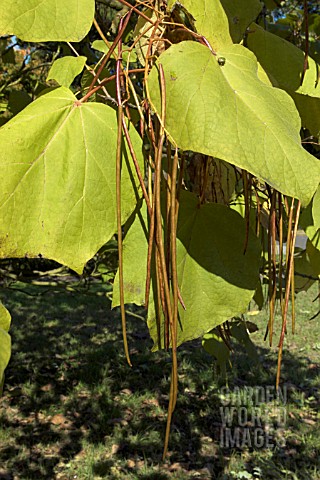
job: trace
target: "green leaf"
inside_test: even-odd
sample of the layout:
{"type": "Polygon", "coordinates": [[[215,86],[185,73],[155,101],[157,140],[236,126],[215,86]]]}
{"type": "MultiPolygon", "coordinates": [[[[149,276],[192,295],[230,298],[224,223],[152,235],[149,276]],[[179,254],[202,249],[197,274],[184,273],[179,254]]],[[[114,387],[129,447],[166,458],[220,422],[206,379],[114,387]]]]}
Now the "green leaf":
{"type": "MultiPolygon", "coordinates": [[[[308,15],[308,24],[309,32],[315,33],[314,34],[318,37],[320,37],[320,15],[315,13],[308,15]]],[[[302,24],[302,29],[305,30],[305,18],[302,24]]]]}
{"type": "MultiPolygon", "coordinates": [[[[81,77],[81,87],[83,94],[87,94],[93,79],[93,72],[85,69],[81,77]]],[[[116,80],[111,80],[113,81],[108,82],[107,87],[108,94],[114,99],[116,98],[116,80]]],[[[105,103],[105,98],[102,97],[99,91],[89,97],[88,102],[99,102],[105,103]]],[[[109,70],[106,68],[104,68],[101,73],[99,77],[100,81],[105,80],[103,79],[108,78],[111,76],[109,70]]]]}
{"type": "MultiPolygon", "coordinates": [[[[179,288],[187,310],[179,307],[180,329],[178,326],[178,344],[198,337],[232,317],[245,311],[254,293],[259,279],[260,247],[258,239],[250,232],[247,252],[243,254],[246,231],[246,224],[240,215],[223,205],[210,203],[199,207],[197,197],[190,193],[181,191],[177,237],[177,263],[179,288]]],[[[147,226],[145,208],[137,215],[124,240],[124,279],[126,303],[144,304],[147,248],[147,226]]],[[[148,315],[148,326],[156,348],[158,342],[158,332],[152,296],[148,315]]],[[[115,278],[113,298],[113,306],[119,305],[118,276],[115,278]]]]}
{"type": "Polygon", "coordinates": [[[242,344],[245,349],[247,354],[248,354],[249,358],[255,362],[259,362],[259,357],[255,346],[251,339],[247,329],[246,322],[240,320],[236,320],[231,322],[230,328],[230,332],[231,336],[235,338],[240,344],[242,344]]]}
{"type": "MultiPolygon", "coordinates": [[[[313,201],[302,211],[300,218],[299,223],[316,249],[320,250],[320,226],[318,222],[319,212],[316,208],[319,205],[316,201],[316,205],[317,206],[313,207],[313,201]]],[[[319,186],[317,194],[319,195],[319,191],[320,187],[319,186]]]]}
{"type": "Polygon", "coordinates": [[[303,72],[304,60],[304,52],[289,42],[282,38],[267,31],[253,23],[250,28],[250,34],[248,35],[247,42],[249,48],[257,57],[262,66],[267,73],[274,86],[279,87],[290,93],[295,92],[316,97],[320,97],[320,83],[317,82],[319,67],[313,59],[309,56],[308,63],[308,68],[305,73],[303,84],[300,85],[303,72]]]}
{"type": "Polygon", "coordinates": [[[226,367],[227,363],[230,363],[230,350],[225,343],[217,331],[215,329],[203,335],[202,344],[203,348],[211,355],[215,357],[220,368],[222,373],[223,377],[226,377],[226,367]]]}
{"type": "MultiPolygon", "coordinates": [[[[184,150],[190,150],[217,157],[246,170],[263,180],[286,195],[298,198],[307,205],[320,182],[320,163],[300,146],[300,119],[292,99],[283,91],[269,86],[259,80],[257,73],[257,63],[253,53],[240,45],[233,45],[218,53],[217,58],[203,45],[193,42],[183,42],[169,48],[157,61],[163,65],[166,81],[166,128],[174,143],[184,150]],[[220,55],[226,59],[225,64],[220,66],[218,60],[220,55]]],[[[148,81],[148,87],[155,111],[160,112],[161,108],[158,66],[152,68],[148,81]]]]}
{"type": "Polygon", "coordinates": [[[317,279],[320,275],[320,253],[319,249],[315,247],[313,243],[309,239],[307,242],[306,250],[299,254],[295,261],[294,265],[295,271],[295,289],[297,292],[301,291],[305,291],[309,289],[317,279]]]}
{"type": "MultiPolygon", "coordinates": [[[[311,37],[310,36],[309,45],[309,55],[316,61],[319,66],[320,63],[320,40],[315,39],[311,37]]],[[[320,38],[320,37],[318,37],[316,38],[320,38]]]]}
{"type": "Polygon", "coordinates": [[[86,57],[82,56],[75,57],[69,56],[65,56],[65,57],[57,59],[53,64],[50,69],[47,77],[47,81],[51,80],[55,80],[60,85],[68,88],[72,83],[76,76],[80,74],[82,71],[86,61],[86,57]]]}
{"type": "Polygon", "coordinates": [[[313,199],[312,206],[312,214],[314,227],[317,229],[320,229],[320,187],[319,187],[316,192],[313,199]]]}
{"type": "MultiPolygon", "coordinates": [[[[80,104],[70,90],[61,87],[39,98],[0,129],[0,175],[2,179],[0,186],[0,257],[44,256],[69,266],[80,273],[84,265],[116,231],[116,213],[115,162],[117,139],[117,125],[116,112],[106,105],[95,103],[80,104]]],[[[133,166],[125,148],[122,164],[122,200],[123,222],[135,208],[137,188],[137,181],[133,166]]],[[[139,163],[143,166],[142,143],[136,131],[130,127],[131,138],[139,163]]]]}
{"type": "Polygon", "coordinates": [[[11,316],[9,312],[0,301],[0,329],[1,329],[7,332],[9,331],[11,322],[11,316]]]}
{"type": "Polygon", "coordinates": [[[28,93],[24,90],[12,90],[9,95],[8,109],[15,115],[19,113],[22,110],[29,104],[30,104],[32,100],[28,93]]]}
{"type": "Polygon", "coordinates": [[[4,371],[8,364],[11,354],[11,338],[8,332],[10,327],[11,319],[10,314],[0,301],[0,394],[2,393],[2,389],[4,377],[4,371]]]}
{"type": "Polygon", "coordinates": [[[272,86],[271,80],[270,82],[268,75],[262,67],[260,63],[258,61],[258,66],[257,75],[260,81],[261,81],[267,85],[270,86],[272,86]]]}
{"type": "Polygon", "coordinates": [[[35,42],[48,41],[62,41],[77,42],[84,38],[88,32],[93,21],[95,5],[95,0],[8,0],[0,2],[0,35],[14,35],[25,41],[35,42]]]}
{"type": "Polygon", "coordinates": [[[256,19],[260,12],[262,8],[262,3],[258,0],[242,0],[238,1],[230,0],[221,0],[221,3],[228,17],[230,34],[234,43],[238,43],[242,40],[248,26],[256,19]]]}
{"type": "Polygon", "coordinates": [[[269,8],[267,9],[272,10],[278,7],[278,6],[274,0],[263,0],[264,5],[265,3],[266,8],[269,8]]]}
{"type": "Polygon", "coordinates": [[[102,53],[107,54],[109,50],[109,48],[103,40],[95,40],[92,44],[92,48],[102,53]]]}
{"type": "MultiPolygon", "coordinates": [[[[145,204],[143,204],[142,209],[139,205],[129,221],[129,229],[126,234],[123,244],[124,266],[125,298],[125,303],[134,303],[138,305],[145,305],[145,290],[147,261],[148,243],[148,239],[147,216],[145,204]]],[[[119,292],[119,277],[117,272],[114,282],[112,305],[113,308],[120,305],[119,292]]],[[[153,301],[152,291],[151,293],[151,305],[153,301]]]]}
{"type": "Polygon", "coordinates": [[[173,8],[175,3],[181,5],[191,14],[195,21],[195,26],[197,33],[201,34],[208,40],[214,50],[218,50],[224,46],[232,44],[232,40],[229,31],[229,25],[227,16],[221,4],[220,0],[183,0],[180,2],[171,1],[168,2],[168,9],[173,8]]]}
{"type": "Polygon", "coordinates": [[[288,23],[284,23],[277,21],[279,22],[274,23],[270,23],[267,25],[268,31],[269,32],[276,35],[289,41],[292,35],[292,28],[290,24],[288,23]]]}
{"type": "Polygon", "coordinates": [[[293,99],[299,112],[301,119],[302,127],[309,129],[310,134],[314,136],[320,144],[320,98],[311,97],[297,93],[290,93],[293,99]]]}
{"type": "MultiPolygon", "coordinates": [[[[219,333],[215,328],[213,330],[205,334],[203,338],[202,345],[207,352],[216,358],[219,366],[224,374],[226,373],[226,365],[230,360],[230,351],[224,342],[219,333]]],[[[259,357],[255,345],[251,340],[247,328],[246,322],[236,319],[229,323],[229,335],[235,339],[244,347],[249,358],[255,362],[255,363],[259,361],[259,357]]]]}
{"type": "Polygon", "coordinates": [[[194,338],[193,331],[201,330],[206,331],[220,324],[227,319],[245,311],[254,293],[259,279],[260,247],[257,237],[250,232],[246,254],[243,251],[246,234],[245,222],[240,215],[224,205],[214,204],[205,204],[199,208],[197,198],[193,195],[186,192],[181,197],[177,235],[178,239],[178,251],[177,255],[178,275],[182,298],[185,299],[186,310],[181,309],[180,316],[182,324],[186,324],[189,328],[179,334],[184,340],[194,338]]]}
{"type": "MultiPolygon", "coordinates": [[[[102,53],[107,54],[109,50],[109,48],[103,40],[95,40],[92,44],[92,48],[102,53]]],[[[136,62],[137,58],[136,52],[127,50],[123,50],[122,53],[122,58],[124,62],[128,62],[132,63],[136,62]]],[[[118,50],[116,47],[115,52],[117,55],[118,50]]],[[[143,17],[138,17],[141,18],[143,17]]]]}
{"type": "Polygon", "coordinates": [[[307,243],[306,248],[306,252],[311,265],[313,269],[315,275],[319,277],[320,275],[320,250],[316,248],[310,240],[308,240],[307,243]]]}
{"type": "MultiPolygon", "coordinates": [[[[238,194],[232,198],[229,206],[234,210],[240,214],[243,218],[245,218],[246,212],[245,202],[245,198],[243,194],[238,194]]],[[[256,227],[257,208],[257,204],[254,197],[252,197],[251,200],[251,207],[249,211],[249,225],[252,229],[253,231],[256,227]]]]}

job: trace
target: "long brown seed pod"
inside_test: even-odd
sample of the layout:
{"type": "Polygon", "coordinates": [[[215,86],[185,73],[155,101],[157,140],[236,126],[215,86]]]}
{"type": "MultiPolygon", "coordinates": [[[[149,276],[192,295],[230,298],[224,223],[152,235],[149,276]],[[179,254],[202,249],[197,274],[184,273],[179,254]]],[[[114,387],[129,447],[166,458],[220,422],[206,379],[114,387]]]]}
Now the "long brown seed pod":
{"type": "MultiPolygon", "coordinates": [[[[127,361],[130,366],[132,366],[130,358],[127,338],[126,319],[124,299],[123,263],[122,234],[121,211],[121,172],[122,150],[122,136],[123,114],[123,109],[121,96],[120,69],[121,57],[119,57],[117,61],[116,71],[117,75],[116,81],[118,108],[118,121],[117,140],[116,163],[116,186],[117,208],[117,224],[118,244],[119,266],[119,275],[120,305],[124,348],[127,361]]],[[[119,44],[119,56],[121,54],[122,43],[120,39],[119,44]]],[[[120,22],[120,29],[121,31],[123,19],[120,22]]]]}
{"type": "MultiPolygon", "coordinates": [[[[281,365],[282,356],[284,340],[284,336],[286,331],[287,318],[287,314],[289,301],[291,286],[292,275],[294,271],[294,249],[297,232],[300,213],[301,206],[301,202],[299,200],[297,203],[296,212],[293,231],[292,235],[290,252],[287,267],[287,276],[285,294],[283,315],[281,335],[280,336],[278,355],[278,361],[276,383],[276,389],[278,389],[280,381],[281,365]]],[[[291,231],[291,224],[289,224],[289,228],[291,231]]],[[[294,203],[294,198],[292,201],[292,206],[294,203]]]]}

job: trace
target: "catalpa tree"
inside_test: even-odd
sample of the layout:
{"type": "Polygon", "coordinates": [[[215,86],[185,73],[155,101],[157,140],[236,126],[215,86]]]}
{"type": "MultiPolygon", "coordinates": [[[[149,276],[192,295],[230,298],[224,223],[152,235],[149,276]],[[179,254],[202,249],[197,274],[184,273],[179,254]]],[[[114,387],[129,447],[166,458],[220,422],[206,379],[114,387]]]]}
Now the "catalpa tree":
{"type": "MultiPolygon", "coordinates": [[[[125,1],[96,3],[92,0],[19,1],[10,0],[0,5],[0,32],[3,58],[7,58],[14,45],[28,49],[28,55],[49,42],[55,54],[46,75],[48,84],[30,94],[26,90],[35,79],[24,85],[24,104],[4,120],[0,132],[0,258],[43,257],[55,260],[81,274],[87,261],[116,234],[118,242],[119,268],[114,282],[113,307],[120,305],[126,357],[131,364],[126,335],[125,302],[146,306],[148,327],[156,349],[170,349],[172,353],[172,374],[165,451],[167,446],[172,414],[176,403],[178,375],[176,349],[182,343],[205,335],[205,347],[210,351],[218,334],[224,342],[232,332],[228,320],[245,313],[252,298],[262,307],[262,283],[267,283],[269,305],[268,336],[272,343],[275,302],[279,299],[283,317],[279,347],[278,383],[289,301],[297,288],[296,277],[307,278],[308,285],[320,274],[320,207],[318,146],[320,127],[319,45],[319,16],[308,2],[296,6],[294,19],[285,2],[242,0],[125,1]],[[308,236],[307,246],[294,267],[295,241],[299,224],[308,236]],[[293,21],[300,25],[298,30],[291,29],[293,21]]],[[[1,305],[0,320],[0,378],[10,358],[9,313],[1,305]]],[[[17,81],[6,80],[6,89],[22,81],[19,69],[17,81]]]]}

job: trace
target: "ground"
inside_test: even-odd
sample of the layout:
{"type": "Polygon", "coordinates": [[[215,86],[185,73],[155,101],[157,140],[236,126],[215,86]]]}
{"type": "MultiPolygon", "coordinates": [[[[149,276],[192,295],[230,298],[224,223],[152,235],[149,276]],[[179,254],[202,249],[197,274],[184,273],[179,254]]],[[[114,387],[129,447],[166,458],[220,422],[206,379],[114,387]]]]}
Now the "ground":
{"type": "Polygon", "coordinates": [[[179,397],[173,421],[168,457],[165,463],[161,463],[171,367],[169,352],[150,352],[151,344],[141,310],[134,308],[128,316],[129,338],[133,368],[126,365],[122,345],[119,312],[110,310],[110,300],[101,287],[78,291],[62,286],[29,286],[16,283],[12,289],[2,289],[2,300],[12,314],[13,355],[7,371],[3,396],[0,400],[0,480],[58,479],[160,479],[270,479],[315,480],[320,478],[319,382],[320,374],[318,361],[320,350],[319,317],[309,320],[319,309],[319,301],[311,303],[317,294],[316,284],[306,293],[299,294],[296,305],[297,321],[295,336],[288,330],[283,360],[281,387],[288,397],[280,398],[274,411],[274,398],[263,398],[263,394],[274,391],[280,318],[277,318],[275,342],[271,350],[263,340],[267,318],[266,311],[247,317],[259,325],[259,330],[252,335],[260,360],[253,362],[240,347],[235,345],[227,380],[221,377],[212,357],[204,351],[199,340],[190,342],[179,348],[179,397]],[[233,418],[223,426],[230,405],[235,407],[233,418]],[[241,433],[232,447],[227,432],[232,436],[241,433]],[[260,447],[253,435],[259,430],[262,440],[260,447]]]}

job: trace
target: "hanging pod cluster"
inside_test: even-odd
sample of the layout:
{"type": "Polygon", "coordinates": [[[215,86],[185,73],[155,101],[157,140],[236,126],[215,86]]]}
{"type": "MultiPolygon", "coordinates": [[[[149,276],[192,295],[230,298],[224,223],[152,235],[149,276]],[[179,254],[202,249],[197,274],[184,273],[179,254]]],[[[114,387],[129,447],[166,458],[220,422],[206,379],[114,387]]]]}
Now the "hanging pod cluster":
{"type": "MultiPolygon", "coordinates": [[[[69,42],[70,54],[56,60],[47,76],[59,85],[36,99],[0,129],[1,184],[0,209],[0,258],[42,255],[55,260],[81,273],[86,262],[117,232],[120,265],[114,283],[113,306],[120,305],[126,358],[131,365],[126,333],[125,302],[146,306],[148,327],[156,349],[170,349],[172,353],[172,373],[164,456],[167,452],[171,421],[178,393],[177,347],[186,341],[198,338],[217,327],[223,340],[228,344],[228,320],[245,312],[251,299],[261,291],[261,282],[268,283],[269,319],[266,331],[271,345],[273,337],[275,305],[278,297],[282,315],[277,386],[280,380],[280,368],[290,297],[292,302],[292,326],[294,330],[295,243],[302,208],[301,224],[309,238],[308,246],[313,252],[314,279],[320,274],[319,249],[319,197],[320,165],[315,152],[308,153],[301,144],[301,123],[315,138],[320,124],[320,90],[317,74],[319,66],[310,55],[265,29],[260,0],[241,1],[213,0],[208,7],[206,0],[131,2],[120,0],[121,14],[112,18],[113,33],[103,29],[98,14],[94,19],[94,2],[82,1],[80,10],[77,2],[55,2],[55,15],[44,9],[42,1],[35,2],[36,17],[22,4],[11,1],[0,7],[0,32],[33,42],[46,41],[76,42],[86,38],[97,57],[93,65],[69,42]],[[267,53],[275,44],[277,58],[271,61],[267,53]],[[312,118],[306,113],[311,101],[316,115],[312,118]],[[90,40],[92,31],[100,39],[90,40]],[[73,80],[81,74],[80,84],[73,80]],[[286,58],[292,71],[283,63],[286,58]]],[[[0,382],[8,360],[7,354],[0,364],[0,382]]],[[[0,334],[8,337],[8,321],[2,333],[0,316],[0,334]]]]}

